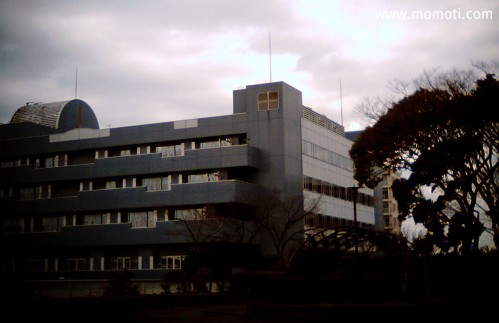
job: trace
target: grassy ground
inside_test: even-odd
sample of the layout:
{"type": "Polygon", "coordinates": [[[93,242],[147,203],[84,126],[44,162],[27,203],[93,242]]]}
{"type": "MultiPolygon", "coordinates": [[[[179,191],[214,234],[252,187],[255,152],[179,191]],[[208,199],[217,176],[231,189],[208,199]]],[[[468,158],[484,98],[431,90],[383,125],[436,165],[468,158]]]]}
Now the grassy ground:
{"type": "Polygon", "coordinates": [[[255,301],[241,300],[229,295],[185,295],[183,296],[166,296],[113,299],[92,298],[80,299],[42,299],[25,303],[17,302],[3,312],[6,317],[13,317],[19,322],[48,322],[52,323],[63,322],[118,322],[122,323],[141,322],[180,322],[227,323],[231,322],[244,323],[260,323],[281,322],[292,323],[362,321],[411,322],[434,321],[441,320],[446,321],[473,315],[477,309],[438,303],[395,303],[345,304],[275,304],[255,301]]]}

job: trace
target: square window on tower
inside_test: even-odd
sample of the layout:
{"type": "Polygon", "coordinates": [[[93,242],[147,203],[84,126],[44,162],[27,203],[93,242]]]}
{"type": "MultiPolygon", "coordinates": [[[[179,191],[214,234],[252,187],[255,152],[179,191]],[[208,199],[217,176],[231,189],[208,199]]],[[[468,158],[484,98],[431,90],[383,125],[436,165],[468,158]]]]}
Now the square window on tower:
{"type": "Polygon", "coordinates": [[[258,111],[263,111],[274,110],[279,109],[279,94],[276,90],[272,92],[262,92],[258,94],[258,111]]]}

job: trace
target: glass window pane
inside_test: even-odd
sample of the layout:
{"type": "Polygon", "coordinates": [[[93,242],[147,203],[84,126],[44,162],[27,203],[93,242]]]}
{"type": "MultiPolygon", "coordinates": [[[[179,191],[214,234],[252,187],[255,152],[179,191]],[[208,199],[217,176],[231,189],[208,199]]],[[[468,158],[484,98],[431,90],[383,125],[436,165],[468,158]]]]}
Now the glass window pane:
{"type": "Polygon", "coordinates": [[[266,101],[264,102],[259,102],[258,105],[258,109],[259,111],[263,111],[268,110],[268,102],[266,101]]]}
{"type": "Polygon", "coordinates": [[[131,212],[130,215],[131,227],[134,228],[147,227],[147,213],[145,212],[131,212]]]}
{"type": "Polygon", "coordinates": [[[170,189],[168,179],[168,177],[162,177],[161,180],[161,189],[164,190],[168,190],[170,189]]]}

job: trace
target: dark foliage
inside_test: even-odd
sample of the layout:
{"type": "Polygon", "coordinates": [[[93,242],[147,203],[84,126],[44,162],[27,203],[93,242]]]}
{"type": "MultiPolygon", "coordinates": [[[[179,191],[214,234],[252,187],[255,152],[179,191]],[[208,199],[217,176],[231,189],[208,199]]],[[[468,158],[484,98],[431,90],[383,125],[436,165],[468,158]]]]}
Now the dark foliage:
{"type": "Polygon", "coordinates": [[[140,294],[139,290],[137,285],[133,284],[132,280],[133,276],[133,273],[125,270],[126,271],[118,271],[113,273],[110,278],[107,286],[104,292],[103,297],[125,297],[136,296],[140,294]]]}
{"type": "Polygon", "coordinates": [[[401,214],[401,220],[411,215],[417,223],[423,223],[428,230],[428,239],[443,252],[451,251],[465,253],[478,248],[478,238],[484,229],[478,218],[477,208],[480,207],[491,220],[496,247],[499,247],[499,174],[497,157],[499,148],[499,82],[490,74],[484,79],[476,81],[474,89],[470,90],[457,79],[444,79],[443,86],[435,86],[429,79],[413,93],[396,102],[381,116],[376,124],[366,129],[359,137],[351,148],[350,153],[355,165],[355,177],[362,186],[374,187],[381,180],[374,170],[381,169],[397,171],[405,170],[411,173],[409,177],[394,184],[394,190],[401,214]],[[433,200],[427,199],[421,190],[425,187],[439,193],[439,197],[433,200]],[[455,205],[456,216],[453,220],[444,210],[451,202],[455,205]],[[449,228],[449,235],[445,234],[445,228],[449,228]]]}

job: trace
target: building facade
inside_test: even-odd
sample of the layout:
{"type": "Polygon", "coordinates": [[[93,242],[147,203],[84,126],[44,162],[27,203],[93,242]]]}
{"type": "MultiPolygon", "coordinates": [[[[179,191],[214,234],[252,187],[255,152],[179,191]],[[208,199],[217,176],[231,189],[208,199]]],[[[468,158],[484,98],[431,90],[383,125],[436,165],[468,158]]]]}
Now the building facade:
{"type": "MultiPolygon", "coordinates": [[[[301,92],[283,82],[247,86],[233,92],[233,114],[221,116],[108,129],[100,129],[96,116],[88,104],[81,100],[24,106],[16,111],[10,123],[0,126],[0,198],[2,269],[4,275],[12,275],[36,283],[38,291],[59,296],[69,290],[62,285],[70,283],[72,296],[102,293],[102,285],[113,271],[130,270],[143,293],[161,293],[159,284],[165,272],[181,269],[189,248],[197,239],[185,233],[186,220],[201,223],[227,218],[249,221],[261,201],[272,191],[278,191],[283,199],[299,196],[304,201],[319,200],[317,213],[303,220],[302,226],[325,228],[353,224],[353,206],[350,188],[354,186],[351,161],[348,154],[351,142],[345,138],[343,127],[303,105],[301,92]]],[[[373,190],[363,189],[357,195],[357,219],[361,226],[374,226],[373,190]]],[[[264,253],[274,252],[263,237],[258,241],[264,253]]]]}
{"type": "MultiPolygon", "coordinates": [[[[391,171],[381,171],[380,169],[381,181],[373,190],[375,221],[375,226],[376,230],[382,231],[393,234],[401,235],[401,224],[399,220],[398,204],[393,194],[392,185],[394,180],[400,179],[400,175],[398,173],[391,171]]],[[[350,131],[345,133],[346,137],[353,142],[355,141],[362,132],[362,130],[358,131],[350,131]]]]}
{"type": "Polygon", "coordinates": [[[397,173],[389,171],[385,171],[382,175],[382,180],[380,184],[375,189],[374,195],[380,194],[382,197],[382,218],[383,230],[388,233],[396,234],[397,235],[401,235],[401,224],[399,219],[398,204],[394,197],[392,187],[393,181],[401,178],[397,173]]]}

